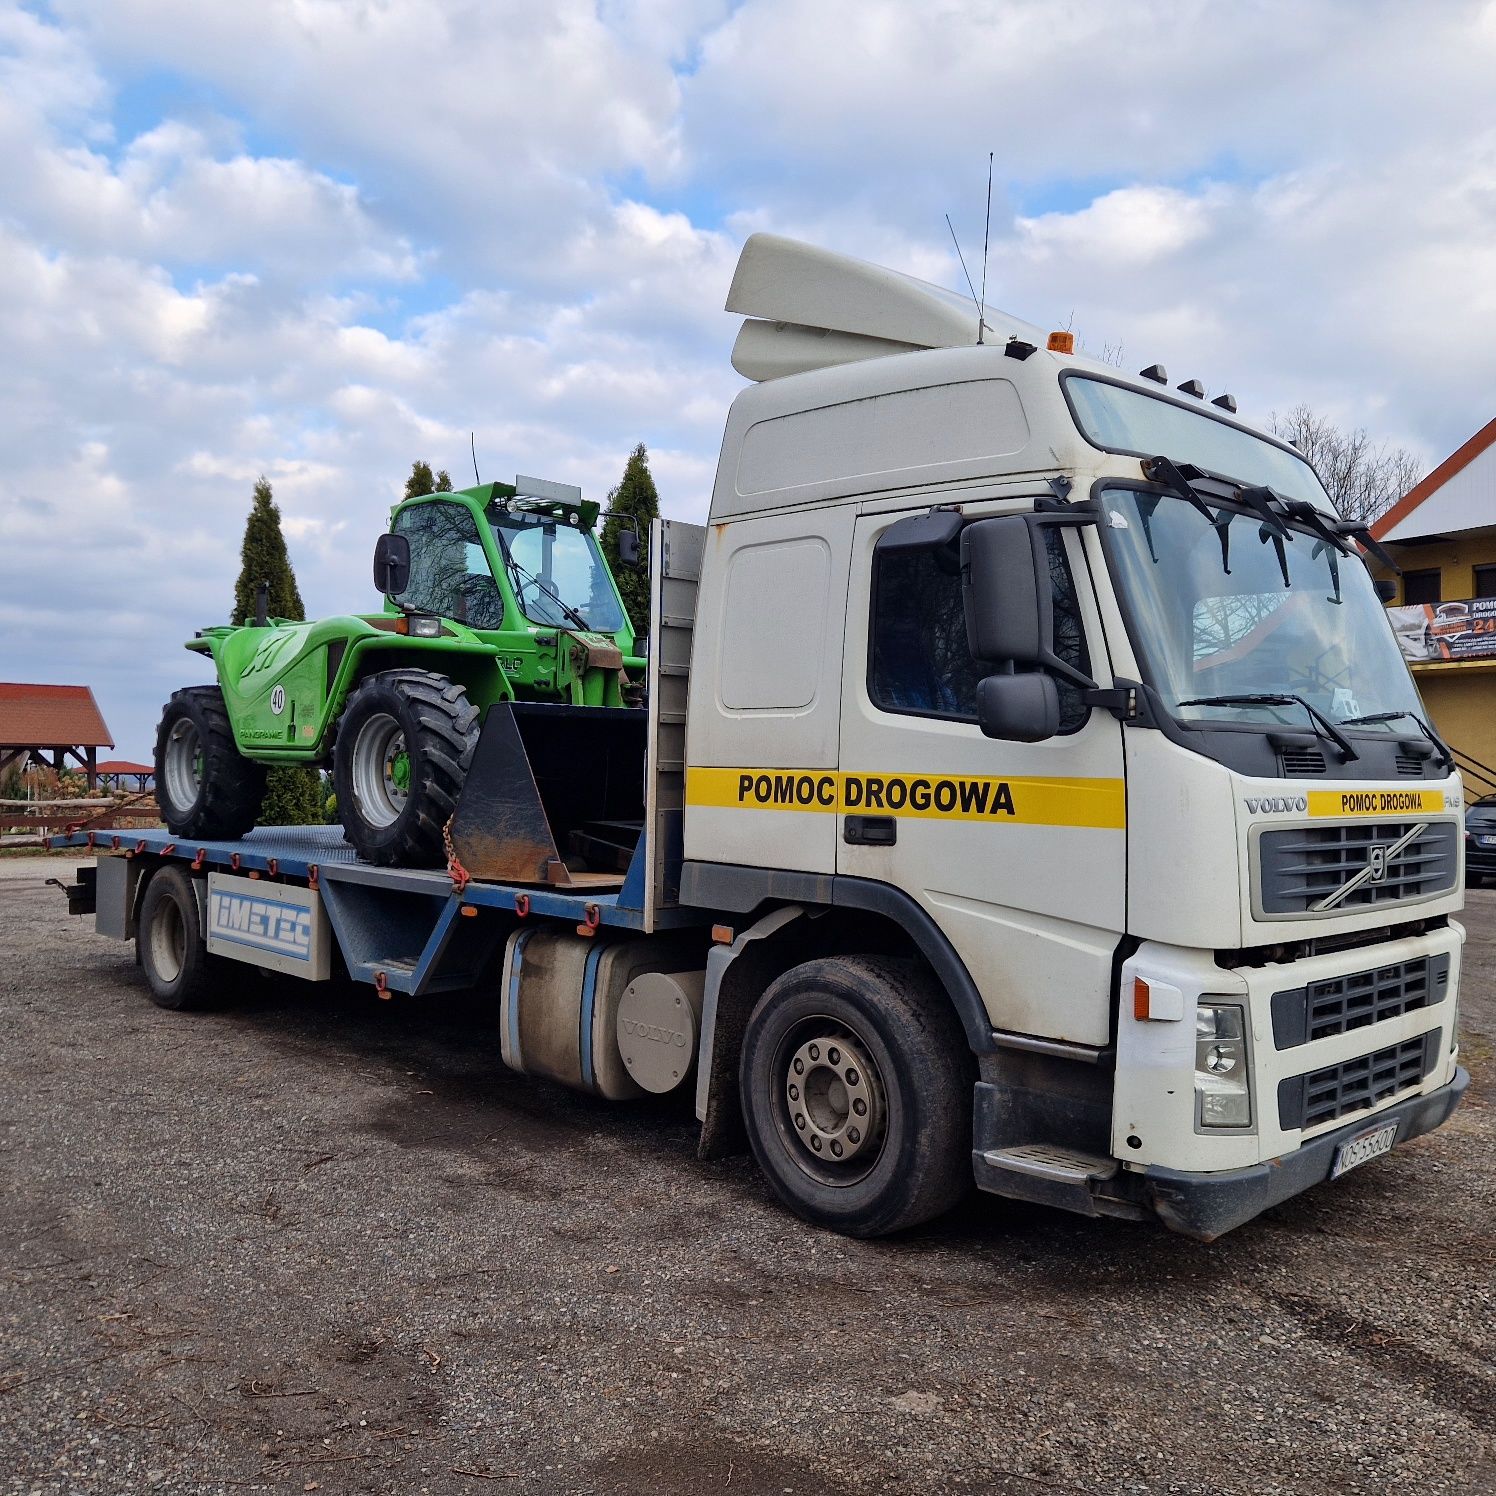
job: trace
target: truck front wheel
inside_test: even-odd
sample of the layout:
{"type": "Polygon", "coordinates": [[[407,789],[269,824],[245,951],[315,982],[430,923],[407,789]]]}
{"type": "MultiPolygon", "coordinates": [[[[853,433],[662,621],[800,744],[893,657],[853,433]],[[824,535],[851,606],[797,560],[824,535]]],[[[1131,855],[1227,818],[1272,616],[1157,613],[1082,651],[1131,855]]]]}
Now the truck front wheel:
{"type": "Polygon", "coordinates": [[[171,834],[196,840],[239,837],[253,827],[265,796],[266,767],[243,757],[237,748],[220,687],[202,686],[175,691],[166,706],[158,729],[154,763],[157,800],[171,834]]]}
{"type": "Polygon", "coordinates": [[[746,1028],[740,1063],[740,1085],[748,1137],[757,1160],[781,1200],[804,1219],[856,1237],[879,1236],[930,1220],[955,1204],[970,1186],[972,1061],[963,1032],[949,1004],[923,968],[910,959],[862,956],[825,958],[795,967],[776,980],[757,1003],[746,1028]]]}
{"type": "Polygon", "coordinates": [[[376,865],[431,866],[444,861],[443,831],[456,806],[478,739],[478,714],[461,686],[433,672],[402,668],[370,676],[353,692],[339,722],[334,757],[334,776],[339,817],[346,836],[363,860],[376,865]]]}

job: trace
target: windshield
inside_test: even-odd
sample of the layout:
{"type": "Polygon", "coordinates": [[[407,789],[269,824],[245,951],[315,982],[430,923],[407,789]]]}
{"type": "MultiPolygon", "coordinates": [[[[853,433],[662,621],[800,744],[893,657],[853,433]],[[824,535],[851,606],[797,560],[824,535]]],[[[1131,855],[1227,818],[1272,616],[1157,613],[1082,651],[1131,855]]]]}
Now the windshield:
{"type": "Polygon", "coordinates": [[[566,629],[580,628],[611,634],[625,628],[624,616],[592,533],[569,527],[550,515],[531,515],[522,511],[491,509],[489,515],[493,531],[511,575],[511,581],[519,606],[531,622],[566,629]]]}
{"type": "Polygon", "coordinates": [[[1155,396],[1104,381],[1072,376],[1063,382],[1078,427],[1090,443],[1105,450],[1145,456],[1167,454],[1172,460],[1231,477],[1243,483],[1269,486],[1287,496],[1305,499],[1327,509],[1333,507],[1312,469],[1301,457],[1256,435],[1224,421],[1155,396]]]}
{"type": "MultiPolygon", "coordinates": [[[[1201,698],[1249,694],[1297,694],[1334,723],[1384,713],[1424,712],[1370,575],[1358,558],[1331,552],[1311,534],[1292,528],[1282,543],[1288,586],[1270,533],[1256,517],[1221,511],[1230,572],[1223,566],[1221,534],[1195,507],[1174,496],[1111,488],[1102,495],[1103,516],[1116,562],[1117,580],[1129,607],[1137,648],[1151,666],[1152,682],[1173,714],[1182,720],[1271,721],[1306,727],[1304,708],[1296,704],[1184,704],[1201,698]],[[1333,553],[1339,585],[1329,563],[1333,553]]],[[[1411,729],[1408,717],[1356,728],[1405,734],[1411,729]]]]}

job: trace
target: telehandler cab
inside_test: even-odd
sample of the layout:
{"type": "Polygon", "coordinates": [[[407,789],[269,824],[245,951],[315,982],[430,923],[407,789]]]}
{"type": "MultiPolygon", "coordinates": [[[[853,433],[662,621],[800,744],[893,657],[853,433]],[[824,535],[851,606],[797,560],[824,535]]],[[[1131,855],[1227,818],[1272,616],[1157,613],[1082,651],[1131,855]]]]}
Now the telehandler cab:
{"type": "MultiPolygon", "coordinates": [[[[164,707],[154,756],[158,799],[169,831],[185,840],[240,837],[257,821],[270,765],[332,763],[339,817],[348,841],[367,863],[421,867],[444,861],[444,839],[477,751],[483,725],[498,707],[506,710],[493,765],[500,778],[524,775],[529,763],[509,706],[517,702],[622,712],[639,701],[629,673],[643,670],[631,624],[595,533],[601,509],[570,485],[525,477],[413,498],[397,506],[374,554],[374,584],[386,596],[383,612],[300,622],[262,616],[247,625],[203,628],[186,647],[214,660],[219,683],[178,690],[164,707]]],[[[542,845],[531,867],[511,873],[555,881],[560,855],[542,845]]],[[[638,558],[638,533],[624,530],[619,551],[627,563],[638,558]]]]}

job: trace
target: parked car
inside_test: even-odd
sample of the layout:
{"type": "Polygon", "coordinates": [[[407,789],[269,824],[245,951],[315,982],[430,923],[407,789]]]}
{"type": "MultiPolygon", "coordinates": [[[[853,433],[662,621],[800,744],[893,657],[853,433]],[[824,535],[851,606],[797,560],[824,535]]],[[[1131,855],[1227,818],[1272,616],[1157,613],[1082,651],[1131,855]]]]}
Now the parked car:
{"type": "Polygon", "coordinates": [[[1467,881],[1471,886],[1477,886],[1490,877],[1496,878],[1496,793],[1481,798],[1467,808],[1465,841],[1467,881]]]}

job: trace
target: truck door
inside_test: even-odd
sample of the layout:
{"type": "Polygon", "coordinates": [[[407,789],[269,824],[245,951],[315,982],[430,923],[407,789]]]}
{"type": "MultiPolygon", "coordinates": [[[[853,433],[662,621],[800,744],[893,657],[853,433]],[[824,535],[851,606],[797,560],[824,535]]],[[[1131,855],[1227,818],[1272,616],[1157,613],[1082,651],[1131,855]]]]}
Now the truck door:
{"type": "MultiPolygon", "coordinates": [[[[987,739],[976,724],[975,689],[989,668],[972,659],[966,647],[960,577],[949,554],[878,547],[879,539],[903,514],[863,514],[856,523],[850,579],[843,678],[837,873],[890,885],[921,905],[949,939],[982,994],[995,1028],[1091,1045],[1108,1043],[1112,957],[1125,921],[1125,805],[1121,727],[1111,712],[1086,706],[1077,687],[1061,684],[1062,732],[1048,741],[1032,744],[987,739]]],[[[1059,595],[1055,632],[1057,653],[1108,685],[1110,674],[1081,532],[1057,527],[1047,531],[1059,595]]],[[[968,519],[989,506],[965,505],[968,519]]]]}
{"type": "Polygon", "coordinates": [[[835,873],[838,826],[834,792],[841,707],[842,630],[855,509],[849,504],[713,524],[707,530],[700,595],[695,624],[687,731],[688,787],[684,841],[686,859],[827,874],[835,873]]]}

